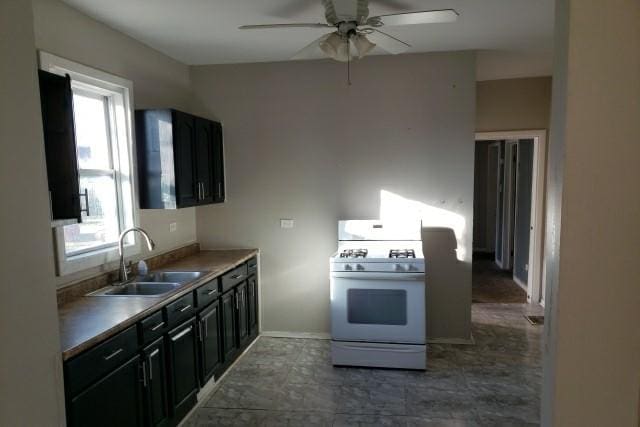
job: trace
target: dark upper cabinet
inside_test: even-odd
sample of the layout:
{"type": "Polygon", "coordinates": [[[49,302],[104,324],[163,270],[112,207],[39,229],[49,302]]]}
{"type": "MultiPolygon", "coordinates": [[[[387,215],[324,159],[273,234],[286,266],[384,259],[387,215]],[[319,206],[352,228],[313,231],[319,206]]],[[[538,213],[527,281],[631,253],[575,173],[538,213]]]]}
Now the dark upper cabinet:
{"type": "Polygon", "coordinates": [[[130,360],[114,370],[106,376],[70,400],[67,405],[67,419],[70,427],[83,427],[87,426],[106,427],[118,426],[129,427],[143,427],[143,389],[144,379],[141,374],[141,368],[140,357],[136,355],[130,360]]]}
{"type": "Polygon", "coordinates": [[[168,349],[170,377],[170,405],[172,417],[177,420],[182,419],[196,403],[196,394],[199,386],[198,379],[196,323],[194,319],[172,330],[168,335],[168,349]]]}
{"type": "Polygon", "coordinates": [[[200,358],[201,364],[200,377],[201,385],[203,385],[222,367],[222,343],[220,330],[221,322],[220,301],[216,301],[202,311],[199,315],[200,349],[200,358]]]}
{"type": "Polygon", "coordinates": [[[68,219],[75,219],[81,222],[81,211],[79,191],[78,165],[77,161],[71,80],[68,76],[62,76],[39,70],[39,82],[47,169],[47,173],[51,207],[51,215],[53,220],[68,219]]]}
{"type": "Polygon", "coordinates": [[[140,187],[140,204],[142,209],[172,209],[224,202],[224,168],[222,130],[220,123],[170,109],[136,110],[136,127],[139,183],[140,187]]]}
{"type": "Polygon", "coordinates": [[[145,400],[146,426],[158,427],[170,425],[167,367],[167,362],[164,338],[161,337],[142,351],[143,360],[144,378],[146,380],[145,395],[145,400]]]}

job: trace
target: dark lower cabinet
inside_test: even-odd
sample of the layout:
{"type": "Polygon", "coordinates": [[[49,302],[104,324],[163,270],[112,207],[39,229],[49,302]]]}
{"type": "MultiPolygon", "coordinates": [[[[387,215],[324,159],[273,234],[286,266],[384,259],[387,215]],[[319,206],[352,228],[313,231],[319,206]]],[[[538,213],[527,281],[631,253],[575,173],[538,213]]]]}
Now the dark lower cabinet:
{"type": "Polygon", "coordinates": [[[214,374],[218,373],[222,365],[222,344],[220,331],[221,323],[221,318],[220,303],[215,301],[200,313],[198,317],[198,322],[200,338],[199,342],[200,352],[200,384],[204,385],[214,374]]]}
{"type": "Polygon", "coordinates": [[[130,360],[114,370],[103,378],[73,398],[68,403],[67,408],[68,412],[67,416],[70,427],[83,427],[87,426],[104,427],[120,426],[125,427],[134,427],[143,426],[143,372],[139,355],[130,360]]]}
{"type": "Polygon", "coordinates": [[[168,391],[167,362],[164,338],[160,338],[142,351],[143,359],[143,366],[145,370],[145,403],[146,425],[155,427],[166,426],[170,424],[169,400],[168,391]]]}
{"type": "Polygon", "coordinates": [[[237,330],[236,311],[236,304],[235,291],[232,290],[225,293],[221,298],[221,307],[223,330],[222,342],[223,344],[223,356],[225,365],[232,361],[238,349],[236,337],[237,330]]]}
{"type": "Polygon", "coordinates": [[[169,332],[167,343],[169,359],[170,406],[172,417],[177,420],[182,419],[196,403],[196,394],[198,390],[198,375],[197,352],[196,329],[195,318],[169,332]]]}
{"type": "Polygon", "coordinates": [[[247,282],[244,282],[236,287],[236,305],[238,320],[238,341],[240,349],[248,343],[249,335],[248,303],[247,292],[247,282]]]}
{"type": "Polygon", "coordinates": [[[258,323],[258,285],[256,276],[252,276],[247,280],[248,306],[248,312],[249,334],[251,338],[257,336],[259,328],[258,323]]]}

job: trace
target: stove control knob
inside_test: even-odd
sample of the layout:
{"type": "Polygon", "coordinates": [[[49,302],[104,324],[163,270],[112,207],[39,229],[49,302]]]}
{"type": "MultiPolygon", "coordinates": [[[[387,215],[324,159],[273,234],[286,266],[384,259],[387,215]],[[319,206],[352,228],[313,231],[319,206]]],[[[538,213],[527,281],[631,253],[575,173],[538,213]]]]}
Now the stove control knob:
{"type": "Polygon", "coordinates": [[[403,271],[403,266],[399,264],[394,264],[393,268],[394,268],[395,271],[403,271]]]}
{"type": "Polygon", "coordinates": [[[345,264],[344,269],[345,270],[353,270],[352,266],[349,264],[345,264]]]}
{"type": "Polygon", "coordinates": [[[365,267],[363,265],[359,264],[357,264],[356,269],[360,271],[361,271],[365,270],[365,267]]]}

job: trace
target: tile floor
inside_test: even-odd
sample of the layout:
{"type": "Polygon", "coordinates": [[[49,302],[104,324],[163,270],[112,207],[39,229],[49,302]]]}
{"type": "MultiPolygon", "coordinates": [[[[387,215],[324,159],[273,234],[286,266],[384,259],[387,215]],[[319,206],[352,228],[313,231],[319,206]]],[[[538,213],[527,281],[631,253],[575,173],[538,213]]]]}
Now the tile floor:
{"type": "Polygon", "coordinates": [[[539,424],[539,400],[541,377],[541,326],[533,326],[522,316],[527,306],[518,304],[474,304],[473,309],[473,332],[476,345],[428,345],[428,368],[427,372],[355,368],[336,368],[331,365],[329,342],[324,340],[276,338],[261,337],[227,374],[185,422],[185,426],[508,426],[531,426],[539,424]]]}

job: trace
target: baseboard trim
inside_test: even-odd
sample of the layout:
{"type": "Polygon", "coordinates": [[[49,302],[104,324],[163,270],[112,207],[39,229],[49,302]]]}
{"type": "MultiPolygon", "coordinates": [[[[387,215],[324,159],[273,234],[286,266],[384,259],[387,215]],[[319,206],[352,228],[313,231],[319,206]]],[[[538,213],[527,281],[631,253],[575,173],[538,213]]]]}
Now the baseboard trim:
{"type": "Polygon", "coordinates": [[[472,335],[470,338],[428,338],[427,341],[428,344],[449,344],[470,345],[475,345],[475,341],[472,335]]]}
{"type": "Polygon", "coordinates": [[[266,337],[283,338],[289,338],[312,339],[320,339],[327,340],[331,339],[330,333],[322,333],[300,332],[278,331],[262,331],[261,335],[266,337]]]}
{"type": "Polygon", "coordinates": [[[513,279],[515,283],[519,286],[526,292],[528,291],[528,286],[525,284],[518,278],[514,275],[513,274],[513,279]]]}

